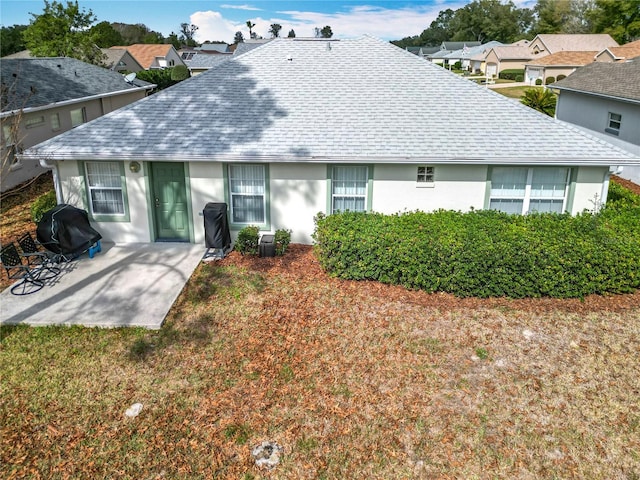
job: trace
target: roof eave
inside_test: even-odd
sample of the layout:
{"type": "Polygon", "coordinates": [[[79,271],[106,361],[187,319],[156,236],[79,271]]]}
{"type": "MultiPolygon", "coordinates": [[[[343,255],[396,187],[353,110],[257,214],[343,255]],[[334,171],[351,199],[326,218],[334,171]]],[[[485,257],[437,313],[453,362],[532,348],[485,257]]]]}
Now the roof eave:
{"type": "Polygon", "coordinates": [[[138,92],[138,91],[149,90],[154,88],[158,85],[150,84],[145,86],[111,92],[68,100],[50,103],[45,105],[34,107],[29,107],[11,110],[0,113],[0,118],[6,118],[20,113],[24,114],[47,110],[51,109],[85,102],[105,98],[138,92]]]}
{"type": "Polygon", "coordinates": [[[637,99],[622,97],[584,90],[552,84],[547,87],[571,92],[595,96],[614,100],[623,102],[628,103],[640,104],[640,99],[637,99]]]}
{"type": "Polygon", "coordinates": [[[226,163],[235,162],[274,163],[345,164],[403,164],[462,165],[513,165],[546,166],[552,165],[565,166],[600,166],[623,165],[640,165],[640,158],[623,158],[609,157],[589,159],[579,158],[513,157],[468,157],[394,156],[369,157],[363,156],[304,156],[280,155],[181,155],[178,159],[175,155],[154,153],[132,154],[121,153],[115,154],[72,154],[41,152],[31,149],[22,154],[21,158],[28,160],[39,160],[44,158],[48,161],[83,161],[88,159],[100,161],[147,161],[202,162],[206,161],[226,163]]]}

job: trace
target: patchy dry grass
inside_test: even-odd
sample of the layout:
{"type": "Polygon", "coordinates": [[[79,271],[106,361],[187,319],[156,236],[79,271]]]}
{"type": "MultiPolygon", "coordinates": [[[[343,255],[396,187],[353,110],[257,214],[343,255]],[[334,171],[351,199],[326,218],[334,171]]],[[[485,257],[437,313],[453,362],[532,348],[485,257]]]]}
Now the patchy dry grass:
{"type": "Polygon", "coordinates": [[[640,349],[640,305],[611,312],[573,313],[563,310],[513,308],[508,305],[474,308],[425,306],[408,295],[388,295],[388,289],[297,273],[295,247],[287,269],[254,269],[232,260],[199,267],[161,331],[3,327],[0,355],[2,382],[0,475],[4,478],[425,478],[561,478],[640,479],[640,370],[637,354],[640,349]],[[249,450],[263,440],[277,441],[285,450],[282,463],[270,472],[255,468],[249,450]],[[140,416],[127,420],[123,411],[135,401],[145,404],[140,416]]]}

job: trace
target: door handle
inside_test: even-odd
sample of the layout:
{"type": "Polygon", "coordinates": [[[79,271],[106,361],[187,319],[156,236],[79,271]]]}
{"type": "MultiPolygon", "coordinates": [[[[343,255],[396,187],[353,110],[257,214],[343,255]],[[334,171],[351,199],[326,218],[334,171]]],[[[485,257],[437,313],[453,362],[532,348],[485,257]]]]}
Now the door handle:
{"type": "Polygon", "coordinates": [[[159,198],[155,198],[155,207],[158,208],[159,208],[160,204],[159,202],[159,198]]]}

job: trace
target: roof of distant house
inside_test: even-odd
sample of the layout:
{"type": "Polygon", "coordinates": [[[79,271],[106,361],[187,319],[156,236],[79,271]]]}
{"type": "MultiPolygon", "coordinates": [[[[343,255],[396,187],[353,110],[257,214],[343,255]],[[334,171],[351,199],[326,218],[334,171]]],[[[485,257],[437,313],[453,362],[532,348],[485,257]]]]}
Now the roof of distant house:
{"type": "Polygon", "coordinates": [[[382,40],[366,36],[355,39],[277,39],[165,90],[71,130],[28,151],[25,158],[37,158],[41,154],[52,160],[76,159],[247,162],[382,163],[574,165],[616,165],[640,161],[607,143],[452,73],[382,40]],[[436,138],[443,145],[456,145],[453,149],[434,148],[433,142],[424,142],[424,136],[436,138]],[[421,135],[407,134],[419,130],[421,135]]]}
{"type": "Polygon", "coordinates": [[[593,62],[597,51],[562,51],[539,58],[536,59],[528,63],[528,65],[551,66],[570,66],[570,67],[586,65],[593,62]]]}
{"type": "Polygon", "coordinates": [[[599,51],[609,47],[617,47],[618,43],[608,34],[540,34],[536,36],[544,43],[550,53],[555,53],[561,51],[599,51]]]}
{"type": "Polygon", "coordinates": [[[626,62],[614,63],[595,62],[580,68],[571,75],[564,79],[551,85],[554,88],[616,98],[636,103],[640,103],[640,82],[636,80],[640,78],[640,60],[626,62]]]}
{"type": "Polygon", "coordinates": [[[217,55],[213,55],[198,53],[193,56],[189,62],[188,67],[191,69],[206,69],[214,67],[220,64],[230,60],[234,57],[231,53],[217,55]]]}
{"type": "Polygon", "coordinates": [[[194,50],[204,52],[228,53],[229,53],[229,45],[225,43],[205,43],[199,47],[195,47],[194,50]]]}
{"type": "Polygon", "coordinates": [[[617,47],[612,47],[605,49],[613,54],[616,59],[631,59],[635,58],[640,57],[640,40],[636,40],[638,41],[628,43],[624,45],[617,47]]]}
{"type": "Polygon", "coordinates": [[[261,46],[271,41],[271,39],[264,39],[256,40],[252,39],[250,40],[246,40],[243,42],[238,43],[234,51],[234,56],[241,55],[261,46]]]}
{"type": "MultiPolygon", "coordinates": [[[[118,64],[127,54],[127,50],[124,48],[119,48],[113,47],[111,48],[105,48],[101,49],[102,53],[106,57],[103,63],[109,68],[119,65],[118,64]]],[[[138,64],[138,65],[142,70],[142,67],[132,55],[130,55],[132,61],[138,64]]]]}
{"type": "Polygon", "coordinates": [[[533,56],[530,50],[527,46],[504,45],[491,48],[499,60],[530,60],[533,56]]]}
{"type": "Polygon", "coordinates": [[[52,58],[4,59],[0,63],[0,76],[3,85],[7,86],[13,99],[6,103],[3,97],[2,112],[14,110],[18,108],[32,108],[41,107],[56,103],[116,93],[121,93],[142,88],[149,89],[155,85],[136,79],[129,84],[122,74],[71,58],[63,57],[52,58]]]}
{"type": "Polygon", "coordinates": [[[157,57],[166,57],[170,51],[170,50],[174,48],[172,44],[135,44],[127,46],[115,46],[111,48],[126,49],[144,69],[149,69],[157,57]]]}
{"type": "Polygon", "coordinates": [[[441,50],[445,50],[452,51],[461,49],[465,47],[465,46],[469,48],[478,46],[482,43],[478,41],[454,42],[444,41],[446,42],[442,42],[441,50]]]}

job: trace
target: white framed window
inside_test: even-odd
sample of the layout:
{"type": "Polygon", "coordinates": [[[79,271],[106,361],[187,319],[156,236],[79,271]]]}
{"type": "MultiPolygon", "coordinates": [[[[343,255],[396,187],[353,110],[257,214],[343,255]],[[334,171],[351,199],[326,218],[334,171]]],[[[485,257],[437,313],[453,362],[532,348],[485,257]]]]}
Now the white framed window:
{"type": "Polygon", "coordinates": [[[51,127],[53,131],[57,131],[61,129],[59,113],[55,113],[50,116],[51,123],[51,127]]]}
{"type": "Polygon", "coordinates": [[[362,212],[366,211],[367,203],[368,177],[368,166],[334,166],[332,170],[331,185],[332,189],[331,208],[331,213],[348,210],[351,211],[362,212]]]}
{"type": "Polygon", "coordinates": [[[512,214],[524,214],[534,212],[550,212],[561,213],[566,210],[570,177],[570,168],[564,167],[493,167],[491,174],[490,209],[497,210],[512,214]]]}
{"type": "Polygon", "coordinates": [[[231,223],[244,224],[256,224],[258,225],[266,223],[266,167],[263,165],[256,165],[249,164],[245,165],[228,165],[229,187],[231,210],[231,223]]]}
{"type": "Polygon", "coordinates": [[[125,208],[122,181],[122,174],[120,166],[117,162],[85,162],[85,168],[88,196],[92,215],[125,215],[125,208]]]}
{"type": "Polygon", "coordinates": [[[29,128],[37,127],[45,124],[45,119],[43,115],[39,116],[30,117],[25,119],[25,128],[29,128]]]}
{"type": "Polygon", "coordinates": [[[417,176],[416,178],[417,186],[422,187],[429,187],[434,186],[435,174],[435,167],[431,166],[425,166],[417,166],[417,176]]]}
{"type": "Polygon", "coordinates": [[[70,115],[71,113],[71,122],[72,128],[82,124],[86,122],[86,110],[83,106],[82,108],[71,110],[70,115]]]}
{"type": "Polygon", "coordinates": [[[617,113],[612,112],[608,112],[608,127],[604,130],[608,133],[615,135],[619,135],[622,119],[622,115],[617,113]]]}

